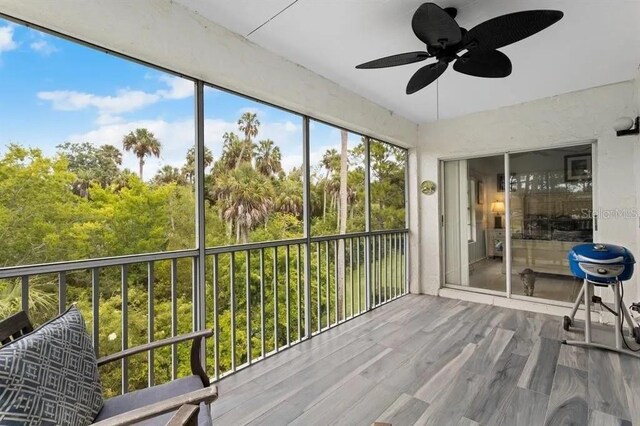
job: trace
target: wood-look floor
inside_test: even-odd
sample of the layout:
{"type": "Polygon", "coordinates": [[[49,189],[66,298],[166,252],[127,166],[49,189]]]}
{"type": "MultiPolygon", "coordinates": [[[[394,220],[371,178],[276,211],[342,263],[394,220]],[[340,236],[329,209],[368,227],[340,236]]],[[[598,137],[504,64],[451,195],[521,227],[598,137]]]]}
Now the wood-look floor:
{"type": "Polygon", "coordinates": [[[370,425],[376,421],[399,425],[425,424],[432,425],[640,425],[640,359],[609,352],[562,345],[559,341],[565,337],[582,338],[581,333],[564,333],[558,317],[513,310],[437,297],[409,295],[328,331],[223,380],[219,384],[220,399],[212,405],[214,424],[229,425],[253,424],[258,425],[370,425]]]}

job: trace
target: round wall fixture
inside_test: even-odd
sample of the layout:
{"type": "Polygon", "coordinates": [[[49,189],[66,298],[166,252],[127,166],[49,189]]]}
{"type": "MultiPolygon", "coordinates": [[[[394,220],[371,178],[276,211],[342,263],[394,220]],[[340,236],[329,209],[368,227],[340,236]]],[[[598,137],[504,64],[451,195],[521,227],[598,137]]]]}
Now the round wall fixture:
{"type": "Polygon", "coordinates": [[[421,190],[423,194],[428,195],[433,195],[436,191],[436,183],[432,181],[428,180],[426,180],[421,183],[421,190]]]}

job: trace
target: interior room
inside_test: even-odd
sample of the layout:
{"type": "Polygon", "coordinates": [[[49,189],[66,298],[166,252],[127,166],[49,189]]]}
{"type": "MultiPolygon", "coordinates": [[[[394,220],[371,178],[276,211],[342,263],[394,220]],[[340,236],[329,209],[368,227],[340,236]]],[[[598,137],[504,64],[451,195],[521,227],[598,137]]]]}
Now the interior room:
{"type": "Polygon", "coordinates": [[[139,0],[128,2],[71,0],[45,1],[0,0],[0,424],[149,425],[640,425],[640,280],[635,265],[640,245],[640,0],[395,0],[139,0]]]}

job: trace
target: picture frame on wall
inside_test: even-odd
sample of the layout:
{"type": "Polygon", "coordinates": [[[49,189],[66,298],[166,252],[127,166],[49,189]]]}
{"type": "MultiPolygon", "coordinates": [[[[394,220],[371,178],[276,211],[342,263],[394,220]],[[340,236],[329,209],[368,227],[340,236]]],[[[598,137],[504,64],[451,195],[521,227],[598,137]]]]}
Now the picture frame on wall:
{"type": "Polygon", "coordinates": [[[591,180],[592,174],[592,159],[591,154],[578,154],[576,155],[566,155],[564,158],[564,163],[565,181],[567,182],[584,181],[591,180]]]}
{"type": "MultiPolygon", "coordinates": [[[[497,174],[497,192],[505,192],[505,178],[504,173],[501,173],[497,174]]],[[[515,192],[517,187],[516,173],[511,173],[510,180],[510,190],[511,192],[515,192]]]]}
{"type": "Polygon", "coordinates": [[[477,197],[477,204],[481,205],[484,204],[485,195],[484,182],[480,180],[477,183],[477,193],[476,191],[477,197]]]}

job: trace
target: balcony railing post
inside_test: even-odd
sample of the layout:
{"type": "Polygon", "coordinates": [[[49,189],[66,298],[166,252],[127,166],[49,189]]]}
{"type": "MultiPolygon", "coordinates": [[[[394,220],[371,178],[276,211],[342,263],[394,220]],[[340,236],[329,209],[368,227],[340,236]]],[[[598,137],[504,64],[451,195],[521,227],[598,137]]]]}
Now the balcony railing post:
{"type": "MultiPolygon", "coordinates": [[[[147,339],[149,343],[154,342],[155,320],[155,308],[154,283],[155,279],[154,272],[154,266],[153,262],[148,262],[147,267],[148,291],[148,312],[147,339]]],[[[148,386],[151,387],[155,385],[155,372],[154,351],[149,349],[148,354],[148,386]]]]}
{"type": "MultiPolygon", "coordinates": [[[[196,287],[195,296],[195,307],[196,312],[194,324],[194,329],[198,330],[204,328],[206,319],[205,296],[205,265],[206,260],[205,211],[205,190],[204,186],[205,176],[205,157],[204,114],[204,83],[198,79],[195,84],[195,137],[196,141],[195,158],[195,163],[196,167],[195,174],[196,224],[196,247],[198,251],[197,270],[195,275],[197,279],[194,283],[196,287]]],[[[205,351],[205,345],[203,345],[201,359],[206,360],[205,351]]]]}
{"type": "Polygon", "coordinates": [[[94,268],[91,270],[92,290],[92,314],[93,318],[92,325],[92,341],[94,348],[95,353],[98,358],[99,356],[99,268],[94,268]]]}
{"type": "Polygon", "coordinates": [[[59,287],[58,291],[59,299],[59,307],[58,309],[60,314],[66,310],[67,298],[66,272],[58,272],[58,277],[59,287]]]}
{"type": "MultiPolygon", "coordinates": [[[[121,295],[122,299],[121,310],[121,350],[126,350],[128,347],[128,265],[121,265],[121,295]]],[[[126,357],[121,360],[122,377],[121,378],[121,393],[124,394],[128,392],[128,360],[126,357]]]]}
{"type": "Polygon", "coordinates": [[[29,314],[29,276],[25,275],[21,277],[21,308],[25,313],[29,314]]]}
{"type": "MultiPolygon", "coordinates": [[[[371,230],[371,217],[370,206],[371,200],[370,185],[371,181],[370,170],[370,138],[366,137],[364,139],[364,148],[365,158],[364,171],[365,189],[364,193],[365,199],[364,205],[365,209],[365,232],[369,233],[371,230]]],[[[371,290],[373,288],[372,284],[371,269],[371,238],[368,234],[365,238],[364,257],[365,287],[365,311],[371,310],[371,301],[372,297],[371,290]]]]}
{"type": "Polygon", "coordinates": [[[303,232],[306,239],[305,248],[304,275],[304,302],[305,306],[304,313],[304,322],[305,338],[310,338],[312,334],[311,328],[312,320],[311,298],[312,288],[311,283],[312,269],[311,241],[310,243],[311,231],[311,226],[310,209],[311,203],[310,162],[309,117],[304,115],[303,120],[303,164],[302,166],[304,175],[303,184],[303,232]]]}

